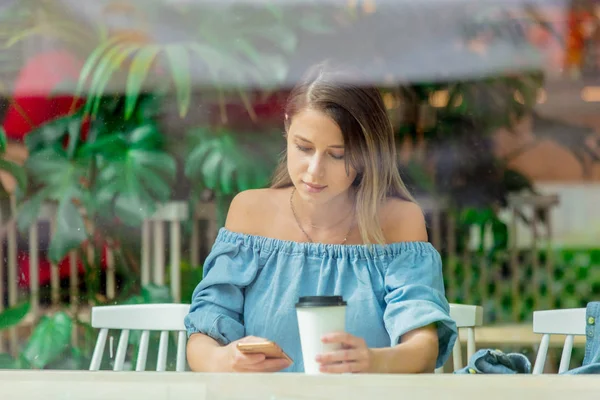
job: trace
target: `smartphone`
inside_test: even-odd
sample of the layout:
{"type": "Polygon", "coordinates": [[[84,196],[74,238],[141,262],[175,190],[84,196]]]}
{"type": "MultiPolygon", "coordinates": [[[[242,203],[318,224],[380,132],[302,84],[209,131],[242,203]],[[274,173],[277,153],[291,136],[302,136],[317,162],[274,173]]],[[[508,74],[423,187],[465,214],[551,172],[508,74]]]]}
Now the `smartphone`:
{"type": "Polygon", "coordinates": [[[271,341],[267,341],[263,342],[253,342],[247,343],[241,342],[237,344],[237,348],[242,352],[246,354],[265,354],[266,358],[283,358],[287,360],[293,364],[293,361],[277,344],[271,341]]]}

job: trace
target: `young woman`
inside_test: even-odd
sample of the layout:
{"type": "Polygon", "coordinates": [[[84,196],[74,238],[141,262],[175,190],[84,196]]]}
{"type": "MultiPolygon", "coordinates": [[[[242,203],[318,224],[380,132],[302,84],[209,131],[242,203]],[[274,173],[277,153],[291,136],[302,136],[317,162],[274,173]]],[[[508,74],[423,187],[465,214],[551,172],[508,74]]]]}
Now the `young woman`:
{"type": "Polygon", "coordinates": [[[449,306],[445,297],[440,256],[428,242],[423,213],[407,190],[399,175],[392,127],[379,91],[353,84],[352,78],[320,66],[292,91],[286,108],[285,121],[287,149],[270,188],[241,192],[232,202],[226,222],[204,264],[204,277],[194,292],[190,312],[185,321],[189,337],[187,356],[192,371],[231,372],[304,371],[295,308],[299,296],[322,295],[341,295],[347,301],[346,332],[334,332],[322,338],[324,342],[342,344],[343,350],[317,356],[321,371],[333,373],[407,373],[432,372],[446,361],[457,337],[456,325],[449,316],[449,306]],[[266,339],[276,342],[295,362],[243,354],[235,347],[238,341],[252,342],[266,339]]]}

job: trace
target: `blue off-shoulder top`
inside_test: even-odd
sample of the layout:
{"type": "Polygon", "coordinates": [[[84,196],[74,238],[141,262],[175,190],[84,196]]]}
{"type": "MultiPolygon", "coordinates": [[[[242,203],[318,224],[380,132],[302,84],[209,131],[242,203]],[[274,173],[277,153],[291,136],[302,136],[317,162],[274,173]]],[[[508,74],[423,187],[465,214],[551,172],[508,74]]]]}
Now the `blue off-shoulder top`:
{"type": "Polygon", "coordinates": [[[436,322],[439,339],[439,351],[436,367],[442,366],[449,356],[457,337],[456,323],[449,317],[449,305],[445,296],[440,255],[429,242],[404,242],[381,245],[338,245],[294,242],[234,232],[221,227],[211,251],[204,264],[203,277],[193,293],[189,314],[184,318],[188,336],[200,331],[224,345],[248,335],[263,337],[278,343],[295,362],[285,372],[304,372],[295,305],[299,297],[317,295],[341,295],[347,301],[346,320],[346,331],[365,340],[370,349],[397,345],[404,333],[436,322]]]}

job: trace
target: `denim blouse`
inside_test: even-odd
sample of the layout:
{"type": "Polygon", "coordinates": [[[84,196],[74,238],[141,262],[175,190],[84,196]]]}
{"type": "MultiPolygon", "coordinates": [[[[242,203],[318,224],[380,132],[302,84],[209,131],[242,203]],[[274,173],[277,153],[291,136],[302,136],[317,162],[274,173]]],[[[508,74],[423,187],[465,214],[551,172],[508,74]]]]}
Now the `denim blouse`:
{"type": "Polygon", "coordinates": [[[449,315],[449,305],[445,296],[440,255],[428,242],[405,242],[382,245],[339,245],[295,242],[233,232],[221,227],[211,252],[204,263],[203,278],[193,293],[189,314],[184,318],[188,336],[201,331],[223,345],[249,335],[263,337],[279,344],[295,362],[285,372],[304,372],[295,305],[300,296],[341,295],[347,301],[346,318],[346,331],[365,340],[369,348],[389,347],[398,344],[403,334],[436,322],[439,341],[439,350],[436,367],[442,366],[449,356],[457,337],[456,325],[449,315]]]}
{"type": "Polygon", "coordinates": [[[600,301],[588,303],[586,307],[586,340],[584,360],[582,366],[565,372],[564,374],[600,374],[600,331],[597,326],[600,322],[600,301]]]}

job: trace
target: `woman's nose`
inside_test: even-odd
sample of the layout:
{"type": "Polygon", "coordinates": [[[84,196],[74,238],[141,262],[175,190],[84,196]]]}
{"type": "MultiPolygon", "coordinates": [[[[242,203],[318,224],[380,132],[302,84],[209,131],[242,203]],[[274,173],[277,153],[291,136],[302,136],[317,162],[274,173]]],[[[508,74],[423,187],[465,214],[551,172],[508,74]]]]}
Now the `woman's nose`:
{"type": "Polygon", "coordinates": [[[323,174],[323,161],[321,156],[317,154],[314,154],[309,161],[308,171],[312,176],[319,177],[323,174]]]}

